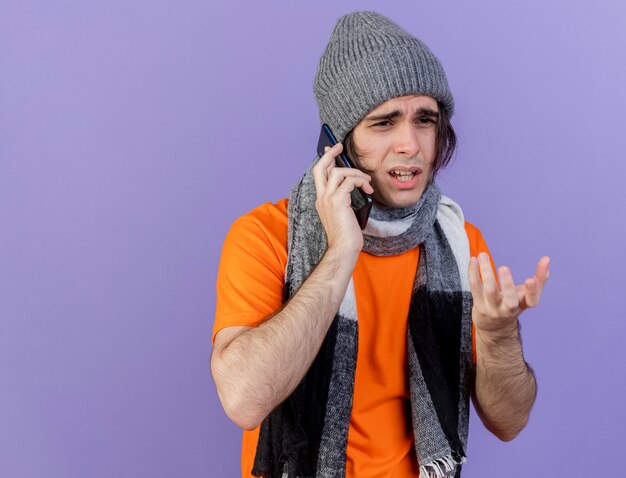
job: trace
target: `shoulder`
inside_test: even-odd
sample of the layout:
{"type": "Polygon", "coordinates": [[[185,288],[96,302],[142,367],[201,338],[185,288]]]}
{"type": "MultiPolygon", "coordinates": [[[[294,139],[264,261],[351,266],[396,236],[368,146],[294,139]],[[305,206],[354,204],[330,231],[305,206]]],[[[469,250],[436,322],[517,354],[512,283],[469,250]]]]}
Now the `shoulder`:
{"type": "Polygon", "coordinates": [[[282,222],[287,223],[288,198],[284,198],[274,203],[267,202],[259,206],[240,217],[239,220],[255,220],[261,223],[282,222]]]}
{"type": "Polygon", "coordinates": [[[288,225],[287,208],[289,200],[285,198],[275,203],[265,203],[252,210],[238,218],[232,225],[226,237],[222,251],[222,262],[228,256],[233,255],[238,261],[243,254],[255,256],[257,260],[264,258],[273,261],[278,261],[281,267],[285,266],[287,258],[288,225]]]}
{"type": "Polygon", "coordinates": [[[481,231],[476,226],[469,222],[465,220],[465,230],[468,238],[470,249],[470,256],[476,256],[482,252],[489,252],[481,231]]]}
{"type": "Polygon", "coordinates": [[[464,224],[466,232],[468,236],[468,238],[472,243],[472,240],[477,240],[478,238],[482,238],[482,234],[479,228],[477,227],[473,224],[468,221],[465,221],[464,224]]]}
{"type": "Polygon", "coordinates": [[[252,234],[262,236],[282,242],[286,243],[287,239],[288,217],[287,213],[288,199],[284,198],[274,203],[268,202],[261,205],[238,218],[231,227],[229,235],[235,234],[236,235],[243,234],[247,235],[252,234]]]}
{"type": "Polygon", "coordinates": [[[442,195],[440,201],[438,215],[445,230],[445,224],[455,224],[449,231],[458,231],[460,234],[460,224],[464,225],[465,232],[469,243],[470,255],[475,256],[482,252],[488,252],[486,244],[480,230],[470,222],[466,221],[462,209],[459,204],[448,196],[442,195]]]}

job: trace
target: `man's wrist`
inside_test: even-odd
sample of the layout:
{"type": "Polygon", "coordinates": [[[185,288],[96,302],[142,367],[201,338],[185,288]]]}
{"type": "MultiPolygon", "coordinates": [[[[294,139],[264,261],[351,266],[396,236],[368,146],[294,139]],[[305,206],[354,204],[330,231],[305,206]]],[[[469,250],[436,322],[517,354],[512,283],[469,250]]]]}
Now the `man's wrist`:
{"type": "Polygon", "coordinates": [[[328,247],[323,258],[332,263],[338,272],[348,273],[351,276],[361,251],[353,247],[349,247],[333,245],[328,247]]]}
{"type": "Polygon", "coordinates": [[[475,330],[476,340],[489,344],[495,345],[502,342],[507,342],[514,341],[519,342],[520,340],[519,319],[515,319],[512,323],[496,328],[482,328],[475,324],[475,330]]]}
{"type": "Polygon", "coordinates": [[[503,368],[508,370],[507,374],[511,376],[515,375],[528,373],[528,368],[524,359],[519,326],[517,319],[512,325],[497,331],[486,331],[475,328],[476,348],[477,362],[481,368],[486,367],[492,369],[496,369],[503,368]]]}
{"type": "Polygon", "coordinates": [[[502,360],[508,361],[511,358],[518,355],[522,357],[521,335],[519,329],[519,323],[516,319],[514,323],[495,330],[486,330],[476,327],[475,332],[477,357],[481,357],[490,362],[494,360],[498,362],[502,360]]]}

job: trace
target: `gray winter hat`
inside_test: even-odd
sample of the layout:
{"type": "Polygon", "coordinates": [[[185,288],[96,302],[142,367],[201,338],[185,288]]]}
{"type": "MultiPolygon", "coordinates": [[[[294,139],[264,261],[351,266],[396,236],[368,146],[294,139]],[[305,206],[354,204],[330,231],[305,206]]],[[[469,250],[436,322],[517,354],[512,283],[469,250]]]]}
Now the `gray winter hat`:
{"type": "Polygon", "coordinates": [[[343,141],[347,133],[372,109],[391,98],[410,94],[421,94],[430,96],[441,102],[450,117],[453,113],[454,103],[443,68],[438,60],[426,45],[387,18],[375,12],[355,12],[343,16],[338,20],[325,51],[320,60],[314,82],[314,90],[320,113],[321,122],[329,124],[338,141],[343,141]]]}

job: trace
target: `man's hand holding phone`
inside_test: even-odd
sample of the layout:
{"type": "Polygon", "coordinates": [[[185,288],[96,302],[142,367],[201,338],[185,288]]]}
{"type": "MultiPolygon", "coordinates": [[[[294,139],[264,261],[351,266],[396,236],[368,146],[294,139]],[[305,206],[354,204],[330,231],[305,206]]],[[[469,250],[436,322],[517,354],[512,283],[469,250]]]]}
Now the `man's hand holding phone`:
{"type": "MultiPolygon", "coordinates": [[[[372,205],[372,199],[359,186],[351,191],[351,206],[357,219],[359,225],[362,230],[366,227],[369,215],[372,205]]],[[[324,123],[321,128],[317,146],[317,152],[320,159],[328,149],[334,147],[338,142],[329,126],[324,123]]],[[[355,165],[343,150],[335,157],[337,167],[355,168],[355,165]]]]}
{"type": "Polygon", "coordinates": [[[328,248],[333,249],[343,254],[354,254],[355,261],[363,246],[362,232],[351,204],[351,192],[356,188],[361,188],[365,193],[370,194],[374,192],[370,183],[371,177],[358,169],[336,166],[336,157],[343,152],[343,145],[339,143],[330,148],[326,147],[325,152],[312,170],[317,192],[316,208],[328,238],[328,248]]]}

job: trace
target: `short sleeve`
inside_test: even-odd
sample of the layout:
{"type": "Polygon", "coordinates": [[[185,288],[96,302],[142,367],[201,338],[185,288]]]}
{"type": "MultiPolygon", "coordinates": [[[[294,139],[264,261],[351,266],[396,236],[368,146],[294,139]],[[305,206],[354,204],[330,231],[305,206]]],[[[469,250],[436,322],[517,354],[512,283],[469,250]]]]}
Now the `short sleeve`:
{"type": "Polygon", "coordinates": [[[287,257],[287,199],[274,204],[267,203],[236,220],[228,232],[223,245],[218,272],[216,288],[216,313],[212,341],[219,330],[231,326],[255,326],[276,312],[282,305],[284,280],[287,257]]]}
{"type": "Polygon", "coordinates": [[[489,250],[481,232],[477,227],[466,221],[465,225],[470,247],[470,256],[475,257],[482,252],[485,252],[489,254],[489,250]]]}

